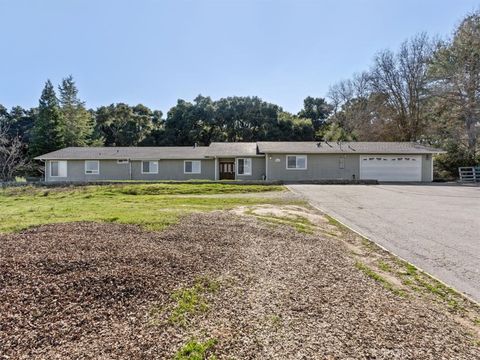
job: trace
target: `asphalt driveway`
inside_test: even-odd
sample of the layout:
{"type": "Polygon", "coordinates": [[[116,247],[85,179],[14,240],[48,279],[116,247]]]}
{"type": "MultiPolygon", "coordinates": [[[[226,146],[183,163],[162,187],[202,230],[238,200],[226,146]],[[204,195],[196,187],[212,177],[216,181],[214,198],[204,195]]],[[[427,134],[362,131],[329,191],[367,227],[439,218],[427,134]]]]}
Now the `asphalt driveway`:
{"type": "Polygon", "coordinates": [[[360,233],[476,300],[480,302],[480,187],[431,184],[433,185],[290,185],[290,189],[305,196],[313,205],[341,221],[360,233]]]}

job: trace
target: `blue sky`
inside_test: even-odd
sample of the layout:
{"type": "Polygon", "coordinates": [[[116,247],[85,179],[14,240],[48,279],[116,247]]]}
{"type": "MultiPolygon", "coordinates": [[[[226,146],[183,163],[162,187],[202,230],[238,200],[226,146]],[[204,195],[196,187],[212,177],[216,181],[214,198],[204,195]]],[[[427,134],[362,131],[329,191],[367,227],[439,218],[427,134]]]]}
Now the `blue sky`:
{"type": "Polygon", "coordinates": [[[0,104],[9,107],[16,105],[27,107],[36,106],[45,81],[49,79],[56,84],[65,76],[72,74],[79,88],[81,98],[92,108],[116,102],[141,103],[166,113],[178,98],[192,100],[198,93],[216,98],[234,95],[256,95],[295,113],[299,111],[306,96],[325,97],[330,85],[368,68],[375,53],[384,48],[396,49],[403,40],[423,30],[433,35],[448,36],[466,13],[479,8],[479,1],[461,0],[227,0],[168,0],[0,0],[0,104]]]}

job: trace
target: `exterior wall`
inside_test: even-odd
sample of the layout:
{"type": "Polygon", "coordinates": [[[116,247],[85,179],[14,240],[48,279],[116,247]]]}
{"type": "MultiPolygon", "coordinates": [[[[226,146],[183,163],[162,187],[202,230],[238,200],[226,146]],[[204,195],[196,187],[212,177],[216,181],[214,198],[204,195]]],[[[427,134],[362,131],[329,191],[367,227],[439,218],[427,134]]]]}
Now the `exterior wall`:
{"type": "Polygon", "coordinates": [[[302,181],[317,180],[330,180],[337,179],[352,180],[354,175],[355,179],[359,179],[359,155],[323,154],[296,154],[299,155],[307,155],[307,170],[286,169],[286,160],[287,154],[267,154],[267,160],[268,167],[267,172],[268,180],[302,181]],[[340,158],[344,158],[344,168],[340,170],[340,158]]]}
{"type": "Polygon", "coordinates": [[[132,180],[189,180],[193,179],[210,180],[214,180],[215,170],[215,163],[213,159],[201,159],[201,174],[184,174],[184,159],[178,160],[158,160],[158,174],[141,174],[141,161],[132,161],[132,180]]]}
{"type": "Polygon", "coordinates": [[[433,180],[433,167],[432,169],[433,161],[433,157],[431,154],[425,155],[426,154],[422,155],[422,182],[432,182],[433,180]]]}
{"type": "Polygon", "coordinates": [[[47,160],[46,166],[47,172],[46,181],[76,181],[81,182],[92,181],[115,180],[129,180],[129,164],[117,164],[117,160],[103,160],[99,161],[99,174],[85,174],[85,160],[67,160],[67,177],[50,177],[50,162],[47,160]]]}
{"type": "MultiPolygon", "coordinates": [[[[252,174],[250,175],[242,175],[236,174],[236,179],[239,180],[262,180],[262,176],[266,175],[265,174],[265,157],[251,157],[252,161],[252,174]]],[[[238,168],[236,164],[236,173],[238,168]]]]}
{"type": "MultiPolygon", "coordinates": [[[[263,175],[267,175],[269,180],[301,181],[342,179],[346,180],[359,179],[360,155],[320,154],[307,154],[307,170],[286,170],[286,154],[268,154],[268,168],[265,172],[265,157],[252,157],[252,175],[236,175],[237,180],[261,180],[263,175]],[[339,163],[342,156],[345,160],[344,169],[340,169],[339,163]]],[[[201,174],[184,174],[184,160],[159,160],[159,169],[158,174],[141,174],[141,161],[133,161],[129,164],[117,164],[117,160],[100,160],[100,171],[99,175],[85,174],[85,160],[67,160],[67,177],[50,177],[50,162],[46,160],[46,181],[75,181],[79,182],[113,180],[188,180],[192,179],[205,180],[215,180],[215,159],[201,159],[201,174]],[[131,167],[131,179],[130,176],[130,165],[131,167]]],[[[432,169],[433,155],[422,155],[422,182],[432,182],[432,169]]]]}
{"type": "MultiPolygon", "coordinates": [[[[353,175],[355,175],[355,179],[359,179],[360,155],[323,154],[307,154],[307,170],[286,170],[286,154],[268,154],[268,180],[302,181],[317,180],[333,180],[342,179],[349,180],[353,179],[353,175]],[[341,157],[345,157],[345,164],[344,169],[340,169],[339,162],[341,157]],[[276,162],[277,158],[281,161],[276,162]]],[[[432,155],[424,155],[422,157],[422,182],[432,182],[432,155]]]]}
{"type": "Polygon", "coordinates": [[[131,161],[130,164],[117,164],[117,160],[99,160],[99,167],[100,173],[96,175],[92,174],[85,174],[85,160],[67,160],[67,177],[50,177],[50,162],[46,161],[46,181],[56,182],[67,181],[85,182],[90,181],[117,180],[177,180],[202,179],[214,180],[214,160],[206,159],[201,159],[201,174],[184,174],[184,160],[158,160],[158,174],[141,174],[141,161],[131,161]],[[131,167],[131,179],[130,176],[130,165],[131,167]]]}

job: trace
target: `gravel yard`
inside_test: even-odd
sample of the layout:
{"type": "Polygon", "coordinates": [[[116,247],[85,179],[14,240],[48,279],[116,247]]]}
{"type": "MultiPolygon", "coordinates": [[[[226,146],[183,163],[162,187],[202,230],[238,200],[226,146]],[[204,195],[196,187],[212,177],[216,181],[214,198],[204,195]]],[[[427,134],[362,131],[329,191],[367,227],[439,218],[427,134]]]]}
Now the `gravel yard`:
{"type": "Polygon", "coordinates": [[[392,291],[360,268],[354,254],[360,252],[352,244],[338,238],[343,233],[321,216],[317,219],[321,230],[299,232],[286,224],[273,223],[266,218],[217,211],[209,213],[190,215],[162,232],[150,232],[133,225],[86,223],[54,224],[39,227],[15,234],[0,235],[0,358],[9,359],[101,358],[188,359],[189,347],[197,349],[203,358],[213,355],[222,359],[480,359],[479,332],[467,319],[451,311],[442,303],[429,298],[392,291]]]}

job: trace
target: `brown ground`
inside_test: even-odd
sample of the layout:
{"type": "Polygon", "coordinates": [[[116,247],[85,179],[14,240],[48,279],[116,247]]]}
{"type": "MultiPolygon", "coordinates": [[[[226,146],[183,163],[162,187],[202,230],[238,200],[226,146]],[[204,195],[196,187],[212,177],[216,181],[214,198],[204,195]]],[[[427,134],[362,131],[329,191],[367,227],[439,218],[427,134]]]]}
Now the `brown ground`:
{"type": "Polygon", "coordinates": [[[480,359],[480,349],[468,327],[461,325],[437,304],[414,297],[404,298],[393,293],[358,270],[344,243],[333,237],[301,234],[286,226],[273,226],[248,217],[216,212],[188,217],[179,224],[161,233],[147,232],[135,226],[85,223],[49,225],[16,234],[0,236],[0,358],[46,359],[65,358],[116,358],[169,359],[189,339],[218,339],[213,352],[220,359],[480,359]],[[172,294],[176,289],[191,286],[199,276],[219,282],[219,290],[203,294],[209,309],[189,316],[185,325],[168,322],[168,318],[175,304],[172,294]]]}

